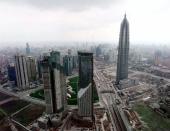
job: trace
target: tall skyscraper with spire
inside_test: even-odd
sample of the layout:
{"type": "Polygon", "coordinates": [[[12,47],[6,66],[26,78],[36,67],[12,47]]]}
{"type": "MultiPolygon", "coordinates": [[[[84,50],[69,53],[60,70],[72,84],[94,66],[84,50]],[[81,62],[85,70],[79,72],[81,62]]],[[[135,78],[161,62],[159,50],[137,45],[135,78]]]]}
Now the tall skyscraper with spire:
{"type": "Polygon", "coordinates": [[[26,43],[26,55],[30,55],[30,47],[28,43],[26,43]]]}
{"type": "Polygon", "coordinates": [[[117,68],[116,84],[119,84],[119,81],[125,79],[129,78],[128,77],[128,64],[129,48],[129,24],[125,14],[124,18],[121,24],[120,31],[119,42],[118,53],[117,68]]]}

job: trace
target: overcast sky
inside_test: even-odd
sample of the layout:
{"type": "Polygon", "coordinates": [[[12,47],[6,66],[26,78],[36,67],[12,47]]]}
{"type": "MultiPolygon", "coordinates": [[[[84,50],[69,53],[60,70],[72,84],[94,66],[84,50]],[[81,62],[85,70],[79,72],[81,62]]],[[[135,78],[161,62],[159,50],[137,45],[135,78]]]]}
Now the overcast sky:
{"type": "Polygon", "coordinates": [[[25,42],[30,41],[102,41],[117,42],[119,37],[120,24],[124,16],[125,11],[130,24],[130,42],[148,42],[163,43],[170,42],[170,0],[0,0],[0,43],[5,42],[10,42],[21,41],[25,42]]]}

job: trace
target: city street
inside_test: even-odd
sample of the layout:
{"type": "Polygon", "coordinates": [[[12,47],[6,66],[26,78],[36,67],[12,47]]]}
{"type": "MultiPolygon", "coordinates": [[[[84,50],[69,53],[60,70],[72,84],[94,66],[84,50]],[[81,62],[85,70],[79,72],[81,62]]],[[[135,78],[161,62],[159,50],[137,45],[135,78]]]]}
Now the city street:
{"type": "Polygon", "coordinates": [[[98,70],[96,65],[94,63],[94,82],[95,80],[97,90],[99,94],[99,99],[102,106],[106,107],[107,111],[108,109],[108,114],[110,115],[111,121],[113,128],[114,131],[124,131],[130,129],[126,123],[128,123],[127,119],[125,119],[122,109],[123,106],[124,108],[123,102],[121,102],[121,98],[118,95],[116,90],[113,85],[113,83],[111,83],[109,79],[108,79],[102,74],[101,70],[98,70]],[[120,102],[120,104],[118,105],[116,104],[116,100],[117,98],[120,102]]]}

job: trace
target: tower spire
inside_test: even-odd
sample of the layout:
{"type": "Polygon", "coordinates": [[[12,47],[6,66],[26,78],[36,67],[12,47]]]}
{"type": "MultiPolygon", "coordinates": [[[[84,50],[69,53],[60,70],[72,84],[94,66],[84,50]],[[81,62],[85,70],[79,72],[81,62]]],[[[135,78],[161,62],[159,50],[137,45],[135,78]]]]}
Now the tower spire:
{"type": "Polygon", "coordinates": [[[126,20],[126,13],[125,11],[124,17],[126,20]]]}

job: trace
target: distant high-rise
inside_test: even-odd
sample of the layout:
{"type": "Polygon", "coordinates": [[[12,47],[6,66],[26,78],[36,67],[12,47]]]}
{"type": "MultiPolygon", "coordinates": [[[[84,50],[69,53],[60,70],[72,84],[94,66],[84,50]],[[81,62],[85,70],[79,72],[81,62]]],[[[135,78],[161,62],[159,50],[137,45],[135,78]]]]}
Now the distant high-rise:
{"type": "Polygon", "coordinates": [[[117,68],[116,84],[119,84],[119,81],[125,79],[129,78],[128,77],[128,63],[129,47],[129,24],[125,14],[124,18],[121,24],[120,31],[119,42],[118,53],[117,68]]]}
{"type": "Polygon", "coordinates": [[[26,43],[26,54],[29,55],[30,53],[30,47],[28,43],[26,43]]]}
{"type": "Polygon", "coordinates": [[[42,61],[42,68],[43,74],[42,72],[44,85],[44,90],[46,105],[46,112],[50,114],[51,113],[58,113],[66,109],[66,91],[65,76],[63,72],[63,68],[60,63],[60,52],[52,51],[50,54],[50,56],[44,56],[44,58],[42,61]]]}
{"type": "Polygon", "coordinates": [[[72,54],[72,50],[70,49],[68,49],[68,55],[71,55],[72,54]]]}
{"type": "Polygon", "coordinates": [[[99,57],[101,54],[102,53],[100,45],[99,44],[96,48],[96,57],[99,57]]]}
{"type": "Polygon", "coordinates": [[[42,77],[42,65],[41,64],[42,58],[41,57],[37,59],[37,65],[38,77],[40,80],[42,77]]]}
{"type": "Polygon", "coordinates": [[[17,81],[17,85],[19,89],[25,89],[29,87],[28,75],[26,61],[26,57],[22,55],[16,55],[15,58],[15,65],[16,73],[17,81]]]}
{"type": "Polygon", "coordinates": [[[78,66],[78,57],[79,56],[75,55],[73,57],[73,67],[75,70],[78,66]]]}
{"type": "Polygon", "coordinates": [[[80,116],[87,117],[91,117],[92,119],[93,113],[93,53],[85,52],[78,52],[79,69],[79,75],[78,92],[78,112],[80,116]],[[82,106],[84,105],[89,105],[87,106],[82,106]]]}
{"type": "Polygon", "coordinates": [[[161,52],[162,51],[158,50],[156,52],[155,50],[154,58],[154,62],[155,66],[158,66],[161,62],[160,63],[161,59],[161,52]]]}
{"type": "Polygon", "coordinates": [[[70,55],[65,55],[63,58],[64,68],[65,74],[68,76],[72,74],[73,66],[73,57],[70,55]]]}

